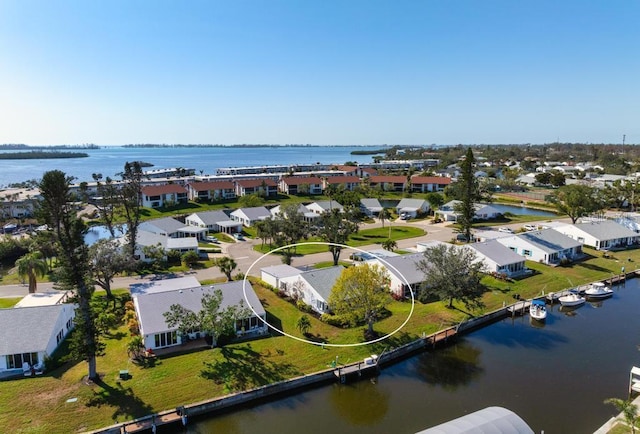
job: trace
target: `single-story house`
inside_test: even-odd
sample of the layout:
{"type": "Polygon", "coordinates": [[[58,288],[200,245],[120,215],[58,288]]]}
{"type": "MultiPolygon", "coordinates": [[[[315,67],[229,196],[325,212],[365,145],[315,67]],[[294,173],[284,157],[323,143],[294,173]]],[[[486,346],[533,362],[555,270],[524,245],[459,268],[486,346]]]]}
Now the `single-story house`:
{"type": "MultiPolygon", "coordinates": [[[[147,261],[144,251],[144,247],[156,246],[162,249],[166,252],[171,251],[177,251],[181,253],[185,253],[191,251],[199,252],[198,243],[198,239],[195,237],[190,237],[174,238],[149,232],[142,230],[138,230],[136,238],[135,257],[143,261],[147,261]]],[[[123,246],[126,242],[126,237],[122,237],[116,239],[123,246]]]]}
{"type": "Polygon", "coordinates": [[[283,193],[291,195],[300,194],[322,194],[323,188],[323,183],[321,178],[317,177],[303,177],[294,176],[292,177],[283,177],[279,182],[279,188],[283,193]]]}
{"type": "Polygon", "coordinates": [[[188,197],[187,190],[182,185],[176,184],[167,184],[163,185],[156,185],[146,186],[142,188],[142,207],[159,208],[165,206],[169,206],[181,203],[188,203],[188,197]]]}
{"type": "Polygon", "coordinates": [[[404,213],[413,218],[423,214],[427,213],[430,208],[429,204],[425,199],[420,199],[402,198],[396,207],[396,210],[399,215],[404,213]]]}
{"type": "Polygon", "coordinates": [[[335,209],[339,209],[340,211],[344,211],[343,206],[339,203],[333,200],[326,201],[317,201],[310,204],[306,205],[306,207],[309,211],[314,213],[320,215],[328,211],[335,209]]]}
{"type": "MultiPolygon", "coordinates": [[[[163,314],[170,310],[171,305],[177,304],[194,312],[199,312],[202,308],[202,297],[206,294],[211,294],[218,289],[222,292],[223,296],[220,308],[224,309],[241,303],[246,307],[243,289],[243,281],[234,281],[225,283],[141,294],[137,295],[133,300],[140,327],[140,332],[146,348],[155,350],[155,349],[179,346],[188,339],[197,339],[204,336],[203,331],[195,331],[189,334],[188,338],[179,334],[176,327],[172,328],[167,325],[163,314]]],[[[248,318],[238,319],[234,327],[236,334],[254,333],[259,334],[267,332],[266,319],[266,313],[250,283],[246,282],[246,293],[249,304],[262,320],[261,320],[252,312],[248,318]]]]}
{"type": "MultiPolygon", "coordinates": [[[[441,206],[439,209],[434,212],[435,216],[440,218],[445,221],[457,221],[458,214],[455,210],[456,205],[462,202],[457,200],[453,200],[441,206]]],[[[502,213],[495,208],[488,204],[477,203],[474,205],[475,209],[475,213],[474,218],[478,220],[486,220],[499,217],[502,213]]]]}
{"type": "Polygon", "coordinates": [[[422,176],[416,175],[411,178],[411,191],[424,193],[431,192],[439,192],[443,191],[445,187],[451,184],[451,179],[447,177],[439,176],[422,176]]]}
{"type": "Polygon", "coordinates": [[[525,266],[525,258],[497,241],[498,240],[490,240],[492,241],[473,243],[460,247],[472,249],[476,255],[485,265],[489,273],[505,274],[509,277],[514,277],[524,274],[527,270],[525,266]]]}
{"type": "Polygon", "coordinates": [[[365,262],[377,265],[386,269],[389,274],[390,280],[390,290],[394,296],[398,297],[411,298],[411,293],[408,283],[416,296],[416,292],[425,287],[425,273],[419,269],[419,264],[426,259],[422,253],[409,254],[392,257],[379,258],[377,257],[365,262]]]}
{"type": "Polygon", "coordinates": [[[629,246],[638,242],[639,234],[615,221],[611,220],[604,220],[563,226],[553,229],[579,242],[592,247],[598,250],[607,250],[613,248],[620,248],[629,246]]]}
{"type": "Polygon", "coordinates": [[[211,182],[193,182],[188,184],[187,187],[188,196],[190,200],[217,200],[232,199],[236,197],[235,188],[235,184],[230,181],[215,181],[211,182]]]}
{"type": "MultiPolygon", "coordinates": [[[[312,212],[303,204],[299,204],[297,211],[303,216],[303,220],[310,223],[317,220],[320,216],[312,212]]],[[[273,217],[280,215],[283,211],[283,205],[278,205],[270,209],[270,212],[273,217]]]]}
{"type": "Polygon", "coordinates": [[[383,208],[379,200],[375,198],[364,198],[360,200],[360,210],[366,215],[370,217],[378,215],[383,209],[383,208]]]}
{"type": "Polygon", "coordinates": [[[204,228],[211,232],[237,233],[242,231],[242,224],[234,221],[223,211],[207,211],[203,212],[195,213],[186,217],[185,220],[186,225],[204,228]]]}
{"type": "Polygon", "coordinates": [[[41,373],[44,367],[45,359],[50,356],[74,327],[74,321],[76,304],[62,304],[0,309],[0,330],[2,330],[2,339],[0,339],[0,374],[22,373],[27,376],[32,374],[32,372],[41,373]]]}
{"type": "Polygon", "coordinates": [[[194,237],[201,240],[206,234],[207,230],[201,227],[186,225],[175,219],[170,217],[151,220],[140,223],[139,227],[139,231],[144,231],[172,238],[194,237]]]}
{"type": "Polygon", "coordinates": [[[280,286],[281,279],[290,277],[297,276],[301,273],[300,269],[284,264],[280,264],[282,265],[277,265],[265,267],[261,269],[261,280],[266,283],[277,289],[281,289],[281,284],[280,286]]]}
{"type": "Polygon", "coordinates": [[[235,180],[235,188],[236,196],[239,197],[252,194],[256,194],[260,196],[273,196],[277,195],[277,190],[278,188],[276,183],[273,179],[267,178],[262,179],[253,179],[235,180]]]}
{"type": "Polygon", "coordinates": [[[344,269],[342,266],[331,267],[306,271],[300,271],[298,275],[294,275],[280,278],[280,284],[279,288],[291,296],[300,298],[315,311],[321,314],[329,312],[330,308],[328,301],[334,285],[344,269]]]}
{"type": "Polygon", "coordinates": [[[563,234],[553,229],[545,229],[543,230],[526,232],[519,234],[497,239],[496,241],[529,260],[540,262],[546,264],[557,264],[564,258],[572,260],[578,258],[582,253],[582,243],[578,242],[563,234]]]}
{"type": "Polygon", "coordinates": [[[357,176],[329,176],[323,180],[323,188],[325,189],[330,186],[341,187],[348,191],[354,191],[361,183],[361,179],[357,176]]]}
{"type": "Polygon", "coordinates": [[[271,217],[272,215],[268,209],[262,206],[258,207],[240,208],[231,212],[230,216],[233,221],[241,223],[244,226],[250,227],[258,221],[267,219],[271,217]]]}

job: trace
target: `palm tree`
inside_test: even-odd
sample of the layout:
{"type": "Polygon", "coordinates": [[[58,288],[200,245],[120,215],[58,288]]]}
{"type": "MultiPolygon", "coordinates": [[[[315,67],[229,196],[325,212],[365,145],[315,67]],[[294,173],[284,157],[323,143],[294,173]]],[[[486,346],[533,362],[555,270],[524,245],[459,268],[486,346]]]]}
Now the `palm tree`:
{"type": "Polygon", "coordinates": [[[396,241],[391,239],[387,239],[381,243],[384,250],[392,251],[396,249],[397,247],[397,243],[396,241]]]}
{"type": "Polygon", "coordinates": [[[223,257],[216,260],[216,264],[220,271],[224,273],[228,280],[228,282],[232,280],[231,274],[237,266],[235,260],[229,257],[223,257]]]}
{"type": "Polygon", "coordinates": [[[35,293],[37,289],[37,277],[46,275],[47,270],[47,264],[42,258],[40,252],[31,252],[18,259],[15,264],[18,269],[18,274],[22,277],[27,276],[29,281],[29,293],[35,293]]]}
{"type": "Polygon", "coordinates": [[[303,315],[303,316],[299,318],[296,324],[296,326],[301,333],[306,336],[308,332],[311,327],[311,323],[307,315],[303,315]]]}
{"type": "Polygon", "coordinates": [[[638,413],[638,409],[636,405],[634,405],[632,399],[625,400],[617,398],[609,398],[604,401],[605,404],[611,404],[615,406],[617,410],[623,414],[625,421],[631,429],[631,433],[635,433],[635,425],[639,420],[638,413]]]}
{"type": "Polygon", "coordinates": [[[385,219],[388,220],[390,219],[390,212],[385,208],[383,208],[379,213],[378,217],[382,224],[382,228],[384,228],[384,223],[385,219]]]}

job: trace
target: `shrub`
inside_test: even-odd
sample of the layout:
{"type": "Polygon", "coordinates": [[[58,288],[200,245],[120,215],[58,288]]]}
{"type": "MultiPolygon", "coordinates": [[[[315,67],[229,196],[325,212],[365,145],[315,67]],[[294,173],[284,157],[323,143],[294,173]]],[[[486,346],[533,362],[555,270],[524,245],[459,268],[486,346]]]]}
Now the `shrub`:
{"type": "Polygon", "coordinates": [[[296,302],[296,307],[301,311],[310,313],[312,311],[312,307],[304,302],[303,300],[299,299],[296,302]]]}
{"type": "Polygon", "coordinates": [[[346,328],[347,327],[352,327],[356,326],[356,322],[354,318],[349,316],[328,314],[321,314],[320,320],[328,324],[333,326],[346,328]]]}

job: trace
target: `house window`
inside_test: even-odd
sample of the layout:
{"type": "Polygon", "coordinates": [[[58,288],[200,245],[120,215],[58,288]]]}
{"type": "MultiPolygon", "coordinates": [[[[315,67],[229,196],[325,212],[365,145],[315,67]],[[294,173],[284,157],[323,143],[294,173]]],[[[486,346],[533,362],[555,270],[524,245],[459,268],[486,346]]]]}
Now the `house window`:
{"type": "Polygon", "coordinates": [[[523,255],[526,256],[532,256],[532,251],[530,250],[523,249],[523,255]]]}
{"type": "Polygon", "coordinates": [[[72,327],[73,323],[73,319],[69,319],[66,324],[67,331],[68,329],[69,331],[72,327]]]}
{"type": "Polygon", "coordinates": [[[22,368],[23,363],[26,362],[31,365],[35,365],[39,362],[38,358],[38,354],[34,352],[35,353],[27,353],[8,355],[6,357],[6,361],[7,369],[17,369],[22,368]]]}
{"type": "Polygon", "coordinates": [[[64,335],[63,330],[60,330],[56,337],[56,341],[58,345],[64,338],[64,335]]]}
{"type": "Polygon", "coordinates": [[[177,344],[177,334],[176,330],[171,332],[167,332],[158,334],[155,335],[155,347],[158,348],[169,346],[177,344]]]}

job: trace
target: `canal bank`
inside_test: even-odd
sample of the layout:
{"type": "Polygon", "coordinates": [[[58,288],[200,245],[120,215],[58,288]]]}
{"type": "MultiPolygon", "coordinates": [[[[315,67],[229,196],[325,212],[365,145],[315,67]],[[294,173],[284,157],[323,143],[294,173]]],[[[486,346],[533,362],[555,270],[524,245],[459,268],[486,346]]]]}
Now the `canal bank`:
{"type": "MultiPolygon", "coordinates": [[[[310,390],[329,387],[330,391],[336,383],[335,369],[331,368],[321,372],[265,386],[251,390],[197,403],[160,413],[133,421],[113,426],[92,432],[131,432],[150,429],[154,421],[157,426],[181,424],[184,415],[188,424],[200,421],[206,417],[228,413],[237,409],[241,410],[284,398],[290,395],[306,394],[310,390]]],[[[508,308],[519,305],[520,301],[480,317],[469,320],[429,336],[424,336],[410,343],[381,354],[378,361],[380,367],[385,368],[382,373],[396,370],[395,365],[407,359],[411,359],[411,364],[415,363],[414,355],[419,355],[435,347],[454,345],[459,339],[477,330],[482,330],[485,326],[498,322],[507,323],[523,321],[517,319],[502,321],[513,316],[508,308]]],[[[556,337],[544,337],[558,320],[551,317],[547,324],[547,332],[540,338],[533,339],[526,337],[515,339],[511,337],[500,338],[501,344],[522,345],[544,348],[555,341],[563,342],[556,337]]],[[[465,372],[458,374],[464,378],[469,375],[468,368],[465,368],[465,372]]],[[[440,352],[435,352],[426,358],[431,359],[440,352]]],[[[353,386],[347,386],[346,393],[353,390],[353,386]]],[[[295,402],[298,398],[286,398],[295,402]]],[[[526,368],[519,367],[518,373],[526,368]]],[[[441,367],[433,371],[442,371],[441,367]]]]}

